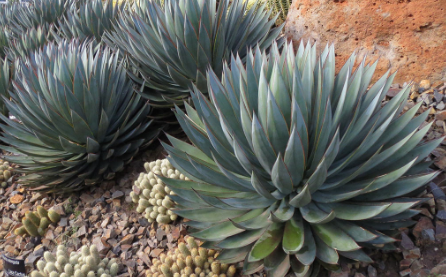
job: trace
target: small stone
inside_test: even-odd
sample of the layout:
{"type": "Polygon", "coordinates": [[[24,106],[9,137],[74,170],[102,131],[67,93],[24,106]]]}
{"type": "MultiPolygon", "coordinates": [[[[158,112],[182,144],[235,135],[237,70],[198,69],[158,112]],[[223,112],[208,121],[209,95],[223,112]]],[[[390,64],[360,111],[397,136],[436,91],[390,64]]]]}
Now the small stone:
{"type": "Polygon", "coordinates": [[[403,232],[401,234],[402,238],[401,239],[401,247],[406,250],[409,250],[414,248],[415,246],[411,239],[403,232]]]}
{"type": "Polygon", "coordinates": [[[97,237],[93,239],[93,243],[97,248],[99,252],[99,254],[104,255],[106,255],[109,250],[110,250],[111,246],[107,243],[105,238],[97,237]]]}
{"type": "Polygon", "coordinates": [[[435,233],[435,237],[437,240],[441,240],[446,239],[446,224],[444,222],[437,220],[435,224],[436,226],[435,233]]]}
{"type": "Polygon", "coordinates": [[[437,113],[435,115],[436,120],[446,120],[446,110],[441,110],[443,111],[437,111],[437,113]]]}
{"type": "Polygon", "coordinates": [[[400,261],[400,269],[402,270],[406,269],[410,267],[413,261],[412,259],[404,259],[400,261]]]}
{"type": "Polygon", "coordinates": [[[436,90],[434,90],[434,97],[436,102],[438,103],[443,100],[444,95],[440,93],[436,90]]]}
{"type": "Polygon", "coordinates": [[[421,253],[419,248],[415,248],[410,250],[404,251],[403,250],[403,255],[404,259],[419,259],[421,257],[421,253]]]}
{"type": "Polygon", "coordinates": [[[397,88],[390,88],[387,92],[387,96],[391,98],[395,97],[401,90],[397,88]]]}
{"type": "Polygon", "coordinates": [[[421,262],[420,260],[415,260],[410,267],[410,269],[414,272],[415,272],[423,268],[424,266],[421,262]]]}
{"type": "Polygon", "coordinates": [[[148,220],[146,218],[142,217],[138,219],[138,223],[143,227],[147,227],[149,224],[148,220]]]}
{"type": "Polygon", "coordinates": [[[55,205],[50,209],[56,212],[60,215],[65,215],[65,211],[63,205],[64,204],[57,204],[59,205],[55,205]]]}
{"type": "Polygon", "coordinates": [[[441,210],[440,212],[439,210],[436,216],[437,218],[441,220],[446,222],[446,212],[445,210],[441,210]]]}
{"type": "Polygon", "coordinates": [[[84,224],[84,226],[80,227],[76,233],[75,235],[76,237],[80,237],[86,234],[87,234],[87,228],[84,224]]]}
{"type": "Polygon", "coordinates": [[[17,194],[15,195],[10,198],[10,202],[13,204],[17,204],[21,203],[24,199],[24,196],[20,194],[17,194]]]}
{"type": "Polygon", "coordinates": [[[412,273],[411,269],[409,268],[404,270],[403,270],[399,272],[400,276],[405,277],[403,276],[407,276],[412,273]]]}
{"type": "Polygon", "coordinates": [[[105,239],[116,238],[117,236],[117,234],[115,229],[106,229],[103,235],[103,237],[107,238],[105,239]]]}
{"type": "Polygon", "coordinates": [[[425,229],[427,230],[422,230],[421,235],[421,239],[427,242],[433,243],[434,241],[435,243],[435,233],[433,229],[425,229]]]}
{"type": "Polygon", "coordinates": [[[446,274],[446,264],[441,264],[436,266],[431,270],[430,274],[434,276],[439,275],[446,274]]]}
{"type": "Polygon", "coordinates": [[[442,100],[440,103],[436,105],[436,109],[439,110],[444,110],[446,106],[444,102],[442,100]]]}
{"type": "Polygon", "coordinates": [[[422,80],[419,85],[419,89],[428,90],[431,86],[431,82],[428,80],[422,80]]]}
{"type": "Polygon", "coordinates": [[[39,192],[35,192],[37,193],[33,193],[33,195],[31,199],[30,198],[30,203],[36,202],[37,201],[43,199],[45,195],[39,192]]]}
{"type": "Polygon", "coordinates": [[[372,266],[370,265],[367,267],[368,277],[376,277],[378,276],[377,274],[377,270],[372,266]]]}
{"type": "Polygon", "coordinates": [[[119,198],[125,195],[124,192],[117,190],[119,191],[116,191],[113,193],[111,198],[113,199],[118,198],[119,198]]]}
{"type": "Polygon", "coordinates": [[[133,234],[129,234],[125,236],[121,239],[120,243],[121,245],[126,244],[131,244],[133,242],[134,236],[133,234]]]}
{"type": "Polygon", "coordinates": [[[430,229],[434,229],[434,227],[432,222],[429,218],[422,216],[424,217],[421,217],[415,226],[412,231],[413,234],[417,239],[420,238],[420,237],[422,230],[430,229]]]}

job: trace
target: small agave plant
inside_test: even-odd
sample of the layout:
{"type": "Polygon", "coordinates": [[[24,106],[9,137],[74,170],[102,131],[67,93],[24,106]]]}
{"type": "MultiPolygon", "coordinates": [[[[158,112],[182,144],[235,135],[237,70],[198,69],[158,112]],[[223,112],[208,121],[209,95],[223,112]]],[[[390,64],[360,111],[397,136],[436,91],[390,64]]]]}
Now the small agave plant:
{"type": "MultiPolygon", "coordinates": [[[[282,27],[272,28],[274,21],[268,19],[271,13],[266,10],[264,6],[248,11],[242,0],[166,0],[161,7],[160,1],[142,0],[133,5],[133,12],[124,13],[115,31],[106,34],[106,41],[110,47],[117,47],[122,53],[126,53],[130,63],[129,73],[136,82],[146,85],[147,89],[142,92],[143,96],[161,105],[167,102],[181,104],[183,100],[188,97],[193,83],[204,92],[207,88],[206,83],[206,71],[210,66],[219,76],[223,68],[223,61],[229,59],[232,53],[238,52],[242,58],[246,55],[248,47],[253,47],[258,44],[261,49],[268,49],[273,42],[279,38],[282,27]]],[[[284,40],[280,37],[279,44],[284,40]]]]}
{"type": "Polygon", "coordinates": [[[295,55],[291,45],[286,45],[281,53],[273,46],[269,57],[258,48],[247,54],[245,69],[242,59],[233,57],[230,67],[225,65],[222,82],[212,70],[208,75],[208,89],[211,101],[197,89],[191,94],[196,109],[186,105],[187,114],[177,107],[177,118],[193,145],[169,137],[172,146],[165,144],[171,164],[192,181],[161,178],[176,195],[171,197],[178,204],[176,214],[191,220],[188,224],[195,229],[193,236],[206,242],[205,246],[223,249],[218,258],[224,263],[244,262],[244,274],[249,274],[265,268],[270,276],[284,276],[291,270],[295,276],[316,276],[320,265],[330,268],[337,265],[340,257],[367,262],[372,262],[363,248],[392,249],[394,230],[414,224],[410,218],[420,212],[411,208],[424,200],[410,196],[438,174],[428,170],[428,163],[423,160],[444,138],[426,142],[421,141],[431,124],[421,127],[429,112],[414,118],[420,104],[401,114],[411,88],[406,87],[386,104],[381,105],[394,77],[387,73],[368,89],[376,64],[369,65],[363,62],[354,71],[355,55],[351,57],[336,76],[334,49],[328,46],[318,58],[315,47],[301,45],[295,55]]]}
{"type": "Polygon", "coordinates": [[[19,121],[12,120],[4,116],[0,117],[7,123],[1,125],[3,132],[1,140],[9,145],[2,148],[14,154],[5,158],[19,166],[18,171],[27,174],[21,179],[22,183],[36,189],[60,193],[78,190],[84,186],[96,184],[104,179],[111,179],[129,163],[140,148],[146,145],[156,137],[160,131],[151,127],[151,121],[147,118],[150,108],[147,102],[141,100],[141,96],[134,91],[132,83],[119,60],[119,53],[113,53],[108,49],[96,49],[94,45],[74,40],[57,45],[50,43],[42,49],[19,61],[10,100],[5,101],[6,107],[19,121]]]}

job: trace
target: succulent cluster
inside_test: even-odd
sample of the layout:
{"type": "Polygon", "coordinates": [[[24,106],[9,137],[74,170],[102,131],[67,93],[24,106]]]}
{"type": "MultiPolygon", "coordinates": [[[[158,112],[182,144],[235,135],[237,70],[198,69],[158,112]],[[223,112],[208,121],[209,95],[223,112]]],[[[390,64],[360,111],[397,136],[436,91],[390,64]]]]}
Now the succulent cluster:
{"type": "Polygon", "coordinates": [[[210,67],[218,74],[222,71],[223,61],[228,59],[232,53],[238,52],[243,58],[247,52],[247,48],[257,45],[263,49],[269,48],[272,42],[278,39],[282,28],[271,28],[274,24],[274,20],[267,19],[271,13],[257,3],[258,8],[253,8],[249,12],[242,0],[166,0],[162,7],[159,1],[141,0],[134,5],[132,10],[124,14],[119,20],[115,31],[106,34],[105,41],[112,47],[117,47],[122,53],[126,53],[131,65],[129,73],[135,81],[148,87],[141,93],[146,97],[162,105],[173,103],[182,104],[183,99],[189,97],[189,91],[194,84],[202,90],[206,90],[206,71],[210,67]]]}
{"type": "Polygon", "coordinates": [[[10,166],[9,162],[0,159],[0,185],[3,189],[4,188],[8,185],[9,180],[11,177],[14,169],[10,166]]]}
{"type": "Polygon", "coordinates": [[[395,76],[387,74],[369,88],[376,64],[362,62],[354,71],[355,55],[351,57],[335,77],[335,49],[327,46],[319,57],[316,53],[316,46],[302,44],[296,52],[290,43],[281,50],[274,46],[268,55],[257,48],[247,55],[246,66],[239,57],[232,57],[231,67],[225,66],[222,79],[210,70],[208,78],[210,101],[197,89],[192,93],[195,109],[187,108],[187,114],[177,108],[177,118],[193,145],[171,139],[172,146],[164,144],[173,166],[193,181],[160,178],[176,195],[176,214],[191,220],[186,223],[198,230],[190,235],[207,242],[206,246],[224,249],[218,257],[223,263],[244,261],[244,274],[249,274],[265,267],[270,276],[285,276],[291,268],[295,276],[310,276],[318,271],[319,265],[336,266],[341,256],[354,260],[368,262],[372,261],[362,248],[394,249],[394,230],[414,224],[410,218],[420,212],[411,208],[424,200],[415,198],[420,188],[439,173],[429,171],[425,158],[444,138],[423,142],[423,138],[432,123],[420,128],[430,111],[414,117],[421,103],[402,113],[410,91],[409,85],[384,105],[381,104],[395,76]]]}
{"type": "Polygon", "coordinates": [[[150,223],[155,221],[159,223],[168,224],[176,219],[177,215],[173,213],[171,209],[174,205],[174,202],[170,199],[174,194],[157,176],[162,176],[168,178],[183,180],[189,180],[171,165],[167,159],[163,159],[144,164],[147,173],[140,173],[138,179],[134,182],[134,186],[133,190],[130,194],[133,202],[138,204],[136,209],[138,213],[143,213],[150,223]]]}
{"type": "Polygon", "coordinates": [[[57,248],[56,257],[50,252],[44,252],[44,260],[39,260],[37,263],[37,270],[35,270],[29,275],[33,277],[111,277],[116,276],[119,270],[119,266],[114,259],[105,258],[101,260],[96,246],[93,245],[89,247],[84,245],[81,249],[80,253],[72,252],[69,256],[65,246],[59,245],[57,248]]]}
{"type": "Polygon", "coordinates": [[[22,220],[22,226],[14,230],[15,234],[21,236],[28,235],[33,237],[44,236],[45,233],[48,227],[51,223],[56,223],[60,221],[60,215],[56,212],[52,210],[47,210],[41,206],[38,206],[36,212],[29,211],[25,213],[25,216],[22,220]]]}
{"type": "Polygon", "coordinates": [[[221,263],[216,259],[218,253],[214,250],[210,250],[200,247],[193,237],[188,237],[186,240],[187,244],[183,242],[179,243],[178,247],[174,251],[170,250],[167,254],[161,254],[159,259],[152,260],[153,265],[146,273],[146,277],[227,277],[233,277],[236,272],[235,266],[221,263]]]}
{"type": "Polygon", "coordinates": [[[158,128],[151,128],[151,120],[147,118],[150,108],[147,101],[143,101],[139,95],[134,91],[133,84],[126,76],[126,72],[119,60],[119,55],[106,48],[98,48],[93,44],[73,40],[58,45],[50,43],[42,49],[19,61],[19,68],[16,72],[14,89],[10,94],[11,100],[4,100],[7,110],[21,122],[14,121],[5,116],[0,116],[6,124],[2,124],[3,135],[0,139],[11,146],[1,146],[6,150],[15,154],[4,158],[19,166],[18,170],[28,175],[21,177],[22,183],[38,190],[65,193],[81,189],[86,186],[94,185],[105,179],[111,179],[129,163],[140,148],[149,144],[160,133],[158,128]]]}

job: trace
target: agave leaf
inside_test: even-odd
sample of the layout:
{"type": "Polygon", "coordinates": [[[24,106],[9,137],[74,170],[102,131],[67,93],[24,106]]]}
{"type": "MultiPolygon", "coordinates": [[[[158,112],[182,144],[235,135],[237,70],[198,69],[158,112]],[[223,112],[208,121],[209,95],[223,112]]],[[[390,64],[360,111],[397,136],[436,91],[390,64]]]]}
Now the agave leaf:
{"type": "Polygon", "coordinates": [[[284,233],[282,242],[283,250],[288,254],[294,254],[302,248],[304,244],[305,237],[305,233],[304,224],[301,216],[296,213],[293,218],[285,223],[284,233]]]}
{"type": "Polygon", "coordinates": [[[217,247],[224,249],[232,249],[242,247],[253,243],[258,240],[263,233],[266,229],[257,229],[253,230],[248,230],[241,233],[235,235],[229,236],[217,244],[217,247]]]}
{"type": "Polygon", "coordinates": [[[337,227],[331,223],[325,224],[315,224],[311,226],[313,230],[315,235],[316,235],[326,244],[330,247],[336,250],[345,251],[352,251],[356,250],[360,248],[352,238],[347,234],[337,227]]]}
{"type": "Polygon", "coordinates": [[[335,212],[333,210],[330,212],[326,212],[318,207],[317,205],[312,202],[305,206],[300,208],[300,211],[304,219],[308,222],[315,224],[320,224],[329,222],[335,218],[336,216],[335,212]]]}
{"type": "Polygon", "coordinates": [[[248,260],[249,262],[253,262],[258,261],[263,259],[273,252],[278,246],[280,244],[283,230],[282,224],[276,223],[272,223],[266,231],[254,245],[249,253],[248,260]]]}

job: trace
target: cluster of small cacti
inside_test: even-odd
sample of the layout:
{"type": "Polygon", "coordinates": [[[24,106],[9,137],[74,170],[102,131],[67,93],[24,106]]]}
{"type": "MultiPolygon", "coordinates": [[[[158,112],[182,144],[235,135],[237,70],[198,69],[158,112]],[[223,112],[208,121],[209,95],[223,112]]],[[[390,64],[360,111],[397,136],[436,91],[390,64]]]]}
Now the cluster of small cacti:
{"type": "Polygon", "coordinates": [[[0,170],[0,184],[2,188],[4,188],[8,186],[8,181],[11,177],[12,175],[13,169],[8,162],[1,159],[0,160],[0,165],[1,163],[0,170]]]}
{"type": "Polygon", "coordinates": [[[170,199],[169,195],[175,195],[156,175],[173,179],[190,180],[182,174],[171,165],[167,159],[163,159],[144,164],[147,173],[141,173],[136,181],[135,181],[133,190],[130,195],[134,203],[138,203],[137,212],[142,213],[147,218],[150,223],[156,221],[160,223],[168,224],[172,221],[176,220],[177,216],[171,210],[175,203],[170,199]]]}
{"type": "Polygon", "coordinates": [[[44,236],[45,233],[48,227],[51,223],[57,223],[60,219],[60,215],[56,212],[52,210],[47,211],[46,209],[39,205],[36,212],[29,211],[25,213],[25,217],[21,219],[23,225],[15,230],[15,234],[21,236],[28,235],[33,237],[44,236]]]}
{"type": "Polygon", "coordinates": [[[112,277],[117,275],[119,267],[114,259],[103,258],[101,261],[97,247],[93,245],[89,247],[84,245],[81,249],[80,253],[73,252],[68,256],[67,249],[62,245],[58,245],[56,256],[47,251],[44,254],[44,260],[37,261],[37,269],[32,272],[30,276],[33,277],[68,277],[72,276],[77,277],[112,277]]]}
{"type": "Polygon", "coordinates": [[[174,251],[170,251],[166,254],[161,254],[159,258],[152,260],[153,265],[146,273],[146,277],[228,277],[232,277],[236,274],[236,269],[234,265],[222,264],[216,260],[218,253],[214,250],[205,249],[199,246],[193,237],[188,237],[186,240],[187,244],[183,242],[179,243],[178,247],[174,251]]]}

